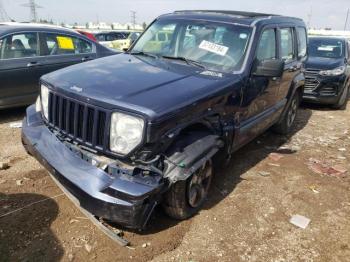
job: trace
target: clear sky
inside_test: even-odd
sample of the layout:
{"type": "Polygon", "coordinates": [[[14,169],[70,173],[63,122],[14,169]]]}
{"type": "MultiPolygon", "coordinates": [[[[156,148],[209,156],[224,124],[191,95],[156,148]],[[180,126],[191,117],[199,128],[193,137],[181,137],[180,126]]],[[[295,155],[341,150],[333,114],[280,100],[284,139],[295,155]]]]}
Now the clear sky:
{"type": "MultiPolygon", "coordinates": [[[[343,29],[344,27],[347,10],[350,6],[350,0],[239,0],[138,0],[39,0],[35,1],[44,8],[38,9],[38,14],[39,18],[48,19],[52,19],[56,22],[77,23],[84,23],[88,21],[119,22],[123,23],[131,21],[130,9],[136,11],[137,19],[138,24],[144,22],[149,23],[158,15],[176,10],[191,9],[199,9],[234,10],[264,12],[280,14],[301,17],[307,22],[312,9],[311,23],[311,27],[321,28],[330,27],[334,29],[343,29]]],[[[9,16],[18,21],[29,21],[29,8],[22,7],[21,4],[28,2],[28,0],[2,0],[3,4],[9,16]]],[[[348,30],[350,30],[350,19],[349,17],[348,30]]]]}

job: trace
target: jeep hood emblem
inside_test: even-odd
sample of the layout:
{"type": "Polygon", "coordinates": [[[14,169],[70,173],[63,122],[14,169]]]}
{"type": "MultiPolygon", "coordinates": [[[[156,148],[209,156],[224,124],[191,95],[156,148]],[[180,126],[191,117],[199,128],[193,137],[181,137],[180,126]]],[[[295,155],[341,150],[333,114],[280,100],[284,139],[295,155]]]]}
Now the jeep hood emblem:
{"type": "Polygon", "coordinates": [[[75,86],[70,87],[71,90],[78,92],[82,92],[83,89],[74,85],[75,86]]]}

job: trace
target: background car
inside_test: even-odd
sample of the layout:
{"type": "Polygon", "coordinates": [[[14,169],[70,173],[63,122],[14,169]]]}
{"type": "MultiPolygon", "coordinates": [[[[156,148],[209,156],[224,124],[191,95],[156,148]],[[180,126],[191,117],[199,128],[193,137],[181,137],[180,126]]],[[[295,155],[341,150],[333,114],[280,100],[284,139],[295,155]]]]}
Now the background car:
{"type": "Polygon", "coordinates": [[[105,32],[97,33],[94,35],[96,39],[100,44],[110,48],[114,48],[113,47],[112,41],[119,40],[123,40],[127,39],[129,33],[120,31],[120,32],[113,31],[111,32],[105,32]]]}
{"type": "Polygon", "coordinates": [[[112,48],[120,50],[125,50],[129,49],[129,48],[139,37],[142,33],[141,31],[136,31],[134,32],[130,32],[127,38],[125,39],[121,39],[113,41],[112,42],[112,48]]]}
{"type": "Polygon", "coordinates": [[[308,53],[308,57],[303,66],[303,70],[305,75],[305,85],[303,99],[306,101],[315,103],[331,105],[337,109],[345,109],[349,95],[350,90],[349,86],[350,68],[350,46],[349,42],[346,38],[332,37],[310,37],[309,40],[308,53]]]}
{"type": "Polygon", "coordinates": [[[115,54],[117,53],[105,47],[72,30],[54,26],[35,24],[11,23],[0,23],[0,109],[32,104],[38,95],[39,91],[39,78],[45,74],[67,66],[102,57],[115,54]]]}
{"type": "Polygon", "coordinates": [[[97,42],[97,40],[94,34],[92,33],[81,30],[76,30],[77,32],[85,36],[91,40],[94,40],[92,41],[97,42]]]}

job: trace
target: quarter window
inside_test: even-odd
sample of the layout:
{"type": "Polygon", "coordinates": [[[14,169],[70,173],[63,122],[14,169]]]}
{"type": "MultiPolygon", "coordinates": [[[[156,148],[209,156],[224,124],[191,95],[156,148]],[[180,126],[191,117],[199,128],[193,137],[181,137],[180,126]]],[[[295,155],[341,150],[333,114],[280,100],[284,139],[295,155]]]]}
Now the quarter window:
{"type": "Polygon", "coordinates": [[[86,41],[79,38],[65,35],[61,35],[51,34],[42,34],[41,49],[41,55],[56,55],[77,54],[92,53],[92,44],[86,41]]]}
{"type": "Polygon", "coordinates": [[[293,60],[294,56],[293,33],[291,28],[284,28],[286,29],[281,29],[280,34],[281,40],[280,38],[281,48],[281,58],[286,61],[293,60]]]}
{"type": "Polygon", "coordinates": [[[1,40],[0,41],[1,59],[25,58],[38,56],[37,33],[22,33],[20,34],[16,34],[8,36],[1,40]]]}
{"type": "Polygon", "coordinates": [[[256,56],[259,61],[275,59],[277,58],[276,51],[276,33],[275,29],[267,29],[262,33],[257,50],[257,54],[256,56]]]}
{"type": "Polygon", "coordinates": [[[299,27],[297,28],[298,42],[298,57],[305,57],[307,53],[307,38],[306,29],[304,28],[299,27]]]}

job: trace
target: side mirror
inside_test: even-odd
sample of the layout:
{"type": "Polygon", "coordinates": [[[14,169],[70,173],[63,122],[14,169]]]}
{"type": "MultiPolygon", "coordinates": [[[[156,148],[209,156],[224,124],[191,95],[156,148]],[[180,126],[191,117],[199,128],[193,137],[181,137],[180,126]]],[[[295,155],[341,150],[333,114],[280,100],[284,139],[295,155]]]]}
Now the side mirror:
{"type": "Polygon", "coordinates": [[[123,48],[123,50],[122,48],[123,52],[127,52],[129,48],[123,48]]]}
{"type": "Polygon", "coordinates": [[[271,59],[272,60],[268,60],[260,61],[256,60],[253,70],[253,75],[255,76],[274,77],[281,77],[283,74],[284,70],[285,62],[281,60],[271,59]]]}

